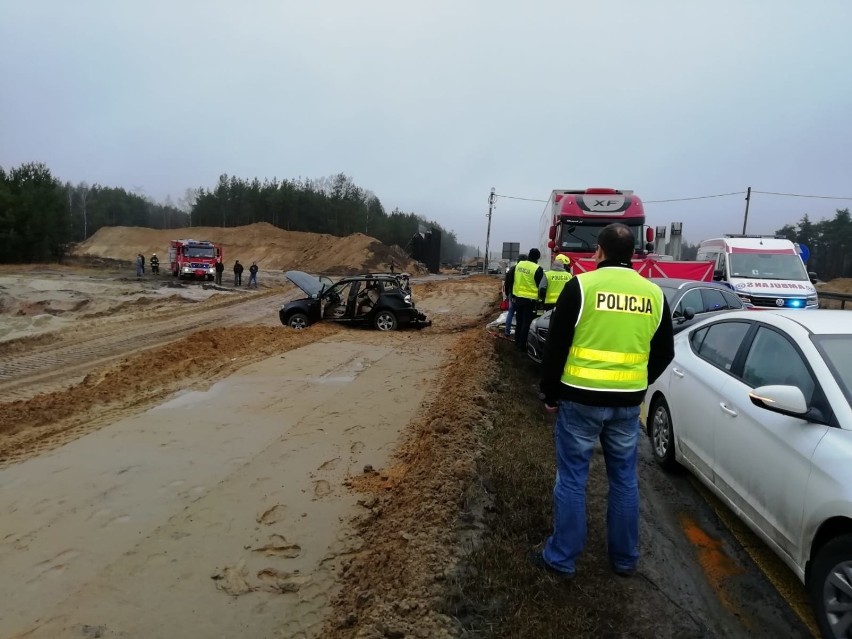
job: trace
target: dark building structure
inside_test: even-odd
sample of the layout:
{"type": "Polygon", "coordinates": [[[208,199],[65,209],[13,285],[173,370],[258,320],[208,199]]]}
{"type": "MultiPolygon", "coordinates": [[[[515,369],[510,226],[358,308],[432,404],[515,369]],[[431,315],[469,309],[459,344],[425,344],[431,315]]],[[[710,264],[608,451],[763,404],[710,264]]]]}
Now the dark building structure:
{"type": "Polygon", "coordinates": [[[440,258],[441,234],[440,230],[434,228],[427,231],[422,231],[415,234],[411,241],[411,255],[414,260],[421,262],[426,265],[429,272],[438,274],[440,266],[440,258]]]}

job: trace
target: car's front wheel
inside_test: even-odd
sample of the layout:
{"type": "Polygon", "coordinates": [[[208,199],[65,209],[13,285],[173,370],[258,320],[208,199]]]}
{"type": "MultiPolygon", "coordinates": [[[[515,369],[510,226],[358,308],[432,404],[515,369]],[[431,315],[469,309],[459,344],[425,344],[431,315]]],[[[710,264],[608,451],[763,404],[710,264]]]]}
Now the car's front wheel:
{"type": "Polygon", "coordinates": [[[374,318],[374,324],[376,328],[381,331],[389,331],[396,330],[398,323],[396,316],[393,312],[386,310],[382,310],[377,313],[374,318]]]}
{"type": "Polygon", "coordinates": [[[825,544],[817,553],[809,573],[808,588],[817,621],[823,637],[842,639],[849,638],[852,625],[852,534],[845,534],[837,537],[825,544]]]}
{"type": "Polygon", "coordinates": [[[287,325],[291,328],[298,330],[300,330],[308,327],[310,323],[308,317],[303,313],[293,313],[288,320],[287,325]]]}
{"type": "Polygon", "coordinates": [[[678,465],[675,458],[675,446],[672,420],[670,410],[664,398],[660,396],[655,399],[649,412],[650,427],[649,432],[654,459],[664,470],[674,470],[678,465]]]}

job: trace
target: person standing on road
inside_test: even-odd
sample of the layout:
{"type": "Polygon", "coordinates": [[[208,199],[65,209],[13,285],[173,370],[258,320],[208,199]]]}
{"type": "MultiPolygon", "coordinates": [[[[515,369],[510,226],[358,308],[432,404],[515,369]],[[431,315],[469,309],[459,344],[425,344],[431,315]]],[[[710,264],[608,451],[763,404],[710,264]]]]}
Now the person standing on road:
{"type": "Polygon", "coordinates": [[[145,259],[142,255],[142,253],[136,253],[136,277],[142,277],[145,273],[145,259]]]}
{"type": "Polygon", "coordinates": [[[253,261],[249,269],[249,277],[247,285],[247,288],[257,288],[257,278],[258,268],[257,263],[253,261]]]}
{"type": "Polygon", "coordinates": [[[540,298],[543,302],[544,311],[554,308],[557,300],[566,283],[572,278],[570,267],[571,262],[568,256],[560,254],[555,257],[551,265],[550,270],[546,271],[539,285],[540,298]]]}
{"type": "MultiPolygon", "coordinates": [[[[511,327],[515,312],[514,296],[512,292],[514,283],[515,268],[516,264],[507,269],[503,289],[504,294],[508,300],[508,307],[504,335],[507,339],[511,337],[511,327]]],[[[521,253],[518,257],[518,263],[527,259],[527,255],[521,253]]]]}
{"type": "Polygon", "coordinates": [[[142,273],[144,276],[145,268],[145,259],[144,255],[140,253],[141,261],[142,273]]]}
{"type": "Polygon", "coordinates": [[[151,269],[152,274],[159,274],[159,259],[156,253],[153,253],[150,259],[150,263],[151,269]]]}
{"type": "Polygon", "coordinates": [[[521,352],[525,352],[529,328],[533,318],[539,297],[538,288],[544,273],[543,269],[537,263],[540,257],[540,251],[536,248],[531,248],[527,260],[519,261],[515,267],[512,291],[514,297],[516,329],[515,334],[515,345],[521,352]]]}
{"type": "Polygon", "coordinates": [[[242,264],[236,259],[233,269],[235,279],[233,284],[236,286],[241,286],[241,279],[242,273],[244,269],[242,264]]]}
{"type": "Polygon", "coordinates": [[[587,531],[585,493],[590,461],[597,441],[601,442],[609,484],[607,511],[607,549],[612,570],[621,577],[634,575],[638,561],[639,507],[637,452],[640,407],[649,384],[657,379],[674,357],[673,334],[668,305],[660,288],[633,270],[631,260],[634,250],[634,235],[625,224],[610,224],[599,233],[595,256],[597,270],[575,276],[565,286],[556,303],[544,352],[540,387],[548,412],[558,412],[554,434],[557,468],[553,497],[553,532],[541,549],[530,556],[536,565],[570,579],[575,575],[576,561],[585,546],[587,531]]]}
{"type": "Polygon", "coordinates": [[[224,264],[221,258],[216,260],[215,269],[215,284],[222,286],[222,279],[224,268],[224,264]]]}

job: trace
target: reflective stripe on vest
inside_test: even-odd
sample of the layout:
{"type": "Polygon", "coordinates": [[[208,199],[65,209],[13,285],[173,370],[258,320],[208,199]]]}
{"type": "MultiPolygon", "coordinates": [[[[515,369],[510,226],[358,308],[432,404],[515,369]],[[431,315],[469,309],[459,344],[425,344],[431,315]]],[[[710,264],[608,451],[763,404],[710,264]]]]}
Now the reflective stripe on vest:
{"type": "Polygon", "coordinates": [[[616,267],[607,268],[576,275],[581,291],[582,304],[572,343],[562,376],[562,382],[570,386],[591,390],[622,392],[630,392],[647,389],[647,367],[650,350],[650,342],[661,321],[663,308],[663,295],[661,289],[631,269],[616,267]]]}
{"type": "Polygon", "coordinates": [[[571,279],[572,275],[565,271],[558,271],[552,270],[545,273],[547,280],[547,287],[546,291],[545,304],[555,304],[566,283],[571,279]]]}
{"type": "Polygon", "coordinates": [[[526,260],[518,263],[515,267],[513,289],[512,294],[516,297],[538,300],[538,289],[535,282],[534,276],[539,267],[536,263],[526,260]]]}

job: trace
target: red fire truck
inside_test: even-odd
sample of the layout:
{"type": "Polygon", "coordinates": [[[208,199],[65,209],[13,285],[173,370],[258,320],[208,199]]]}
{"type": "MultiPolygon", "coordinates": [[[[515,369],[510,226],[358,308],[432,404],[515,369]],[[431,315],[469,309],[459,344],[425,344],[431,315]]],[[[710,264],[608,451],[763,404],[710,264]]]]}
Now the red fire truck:
{"type": "Polygon", "coordinates": [[[181,278],[205,278],[213,281],[215,274],[215,265],[218,260],[223,259],[222,249],[219,245],[209,241],[201,241],[190,239],[170,240],[168,256],[173,276],[181,278]]]}
{"type": "Polygon", "coordinates": [[[557,254],[564,254],[571,258],[573,272],[577,274],[595,269],[594,253],[596,249],[598,233],[607,225],[616,222],[624,223],[633,231],[635,250],[633,264],[635,269],[645,277],[667,277],[706,281],[712,281],[713,271],[713,262],[675,261],[667,256],[653,254],[653,229],[646,226],[644,209],[641,199],[630,190],[620,190],[609,188],[590,188],[582,190],[553,190],[542,214],[540,224],[542,257],[553,259],[557,254]]]}

